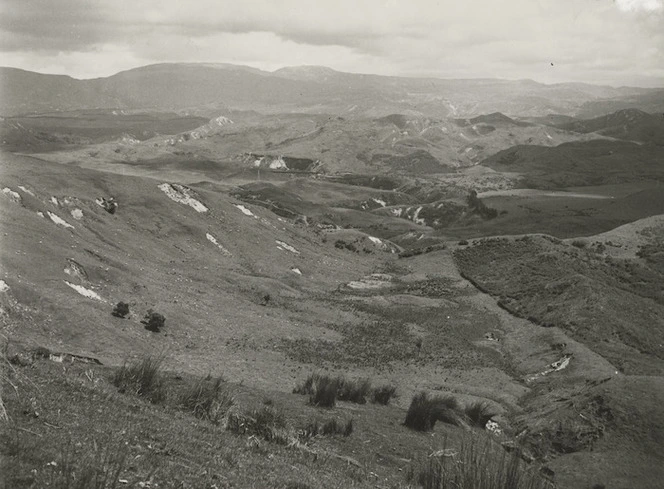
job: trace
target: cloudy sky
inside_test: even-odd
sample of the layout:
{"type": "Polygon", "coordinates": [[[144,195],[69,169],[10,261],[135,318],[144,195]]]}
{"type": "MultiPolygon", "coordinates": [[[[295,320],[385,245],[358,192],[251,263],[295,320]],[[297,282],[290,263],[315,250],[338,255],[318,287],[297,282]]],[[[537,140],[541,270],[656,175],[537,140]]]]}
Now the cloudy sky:
{"type": "Polygon", "coordinates": [[[344,71],[404,76],[528,78],[547,83],[577,81],[615,85],[664,86],[664,0],[225,0],[1,0],[0,5],[0,65],[85,78],[107,76],[125,69],[158,62],[221,62],[243,64],[267,70],[294,65],[323,65],[344,71]]]}

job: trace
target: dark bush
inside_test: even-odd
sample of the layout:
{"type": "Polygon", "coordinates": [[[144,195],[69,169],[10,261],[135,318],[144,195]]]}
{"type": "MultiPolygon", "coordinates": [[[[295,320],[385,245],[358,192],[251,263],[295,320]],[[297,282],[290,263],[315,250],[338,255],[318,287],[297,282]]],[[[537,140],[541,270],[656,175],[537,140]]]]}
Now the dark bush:
{"type": "Polygon", "coordinates": [[[458,406],[456,399],[450,396],[445,397],[439,396],[435,396],[430,398],[426,392],[421,392],[414,396],[409,407],[404,423],[405,426],[418,431],[429,431],[433,429],[436,421],[440,421],[452,424],[459,424],[459,420],[458,416],[455,412],[458,406]]]}
{"type": "Polygon", "coordinates": [[[396,390],[395,386],[388,385],[385,385],[372,389],[371,394],[371,402],[375,404],[387,405],[395,394],[396,390]]]}
{"type": "Polygon", "coordinates": [[[145,329],[154,332],[159,333],[165,324],[165,318],[162,314],[155,312],[151,309],[149,309],[141,322],[145,325],[145,329]]]}
{"type": "Polygon", "coordinates": [[[147,398],[153,403],[157,404],[165,401],[167,394],[166,388],[161,377],[161,367],[164,359],[162,356],[156,357],[148,356],[130,365],[124,364],[114,375],[112,382],[118,389],[122,393],[129,393],[147,398]]]}
{"type": "Polygon", "coordinates": [[[469,421],[472,426],[476,426],[484,429],[488,421],[497,414],[489,403],[482,401],[477,401],[465,407],[464,412],[469,421]]]}
{"type": "Polygon", "coordinates": [[[129,308],[129,304],[122,302],[118,302],[113,309],[111,314],[116,317],[120,318],[124,318],[128,315],[130,311],[129,308]]]}

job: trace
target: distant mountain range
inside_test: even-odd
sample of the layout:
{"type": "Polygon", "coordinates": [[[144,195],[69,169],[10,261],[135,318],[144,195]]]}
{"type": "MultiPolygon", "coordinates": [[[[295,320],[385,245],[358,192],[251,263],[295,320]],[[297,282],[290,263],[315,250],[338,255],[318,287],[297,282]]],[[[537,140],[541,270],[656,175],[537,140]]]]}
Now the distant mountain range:
{"type": "Polygon", "coordinates": [[[512,116],[545,116],[549,114],[596,116],[627,107],[652,112],[664,111],[664,90],[626,87],[617,88],[577,83],[547,85],[528,80],[473,79],[461,80],[426,78],[407,78],[345,73],[322,67],[291,67],[269,72],[248,67],[225,64],[181,64],[151,65],[122,72],[106,78],[79,80],[63,75],[48,75],[8,67],[0,68],[0,116],[6,116],[79,109],[108,109],[172,111],[211,118],[226,110],[253,110],[265,113],[293,112],[341,115],[345,117],[380,117],[395,113],[417,116],[470,118],[483,114],[499,112],[512,116]]]}

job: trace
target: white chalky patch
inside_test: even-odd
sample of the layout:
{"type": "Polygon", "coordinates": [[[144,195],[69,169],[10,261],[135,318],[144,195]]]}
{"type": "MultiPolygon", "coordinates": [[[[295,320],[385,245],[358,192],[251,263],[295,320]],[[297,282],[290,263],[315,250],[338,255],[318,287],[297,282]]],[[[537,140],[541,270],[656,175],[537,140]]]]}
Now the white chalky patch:
{"type": "Polygon", "coordinates": [[[20,195],[16,192],[7,187],[4,187],[2,191],[9,199],[16,203],[20,203],[22,199],[20,195]]]}
{"type": "Polygon", "coordinates": [[[74,229],[74,227],[58,216],[54,214],[49,211],[47,211],[47,213],[50,219],[55,223],[64,227],[74,229]]]}
{"type": "Polygon", "coordinates": [[[501,429],[499,424],[492,420],[488,420],[486,426],[485,425],[486,430],[490,432],[495,435],[499,435],[502,434],[502,429],[501,429]]]}
{"type": "Polygon", "coordinates": [[[28,194],[34,197],[35,195],[32,191],[28,189],[24,186],[19,185],[18,188],[23,191],[23,192],[28,194]]]}
{"type": "Polygon", "coordinates": [[[291,271],[298,275],[302,275],[302,272],[297,268],[292,268],[291,271]]]}
{"type": "Polygon", "coordinates": [[[526,378],[526,381],[530,382],[540,377],[542,377],[554,372],[560,371],[568,367],[571,360],[571,355],[565,355],[564,357],[557,361],[549,365],[546,369],[541,372],[532,375],[526,378]]]}
{"type": "Polygon", "coordinates": [[[79,285],[73,284],[67,281],[65,281],[66,284],[77,292],[81,295],[85,297],[105,302],[107,302],[103,299],[95,292],[79,285]]]}
{"type": "Polygon", "coordinates": [[[221,250],[224,255],[230,256],[232,254],[220,244],[214,236],[208,233],[206,235],[207,239],[221,250]]]}
{"type": "Polygon", "coordinates": [[[44,213],[40,211],[38,211],[37,214],[38,215],[43,218],[45,217],[44,213]]]}
{"type": "Polygon", "coordinates": [[[164,192],[170,199],[176,202],[187,205],[188,205],[200,213],[208,212],[208,208],[199,201],[191,197],[189,189],[181,185],[175,184],[163,183],[157,187],[164,192]]]}
{"type": "Polygon", "coordinates": [[[381,239],[372,236],[368,236],[368,239],[372,241],[375,244],[382,245],[383,243],[381,239]]]}
{"type": "Polygon", "coordinates": [[[72,217],[77,220],[79,220],[83,218],[83,213],[81,209],[73,209],[71,212],[72,217]]]}
{"type": "Polygon", "coordinates": [[[54,205],[58,206],[60,205],[58,199],[56,197],[52,196],[50,200],[54,205]]]}
{"type": "Polygon", "coordinates": [[[300,254],[300,252],[296,249],[290,245],[282,241],[276,240],[276,243],[283,248],[295,254],[300,254]]]}
{"type": "Polygon", "coordinates": [[[242,213],[248,216],[256,217],[251,210],[242,205],[237,204],[237,205],[234,206],[239,209],[242,213]]]}
{"type": "Polygon", "coordinates": [[[386,202],[383,200],[375,198],[372,198],[373,201],[378,204],[384,207],[386,206],[386,202]]]}
{"type": "Polygon", "coordinates": [[[4,292],[8,290],[9,290],[9,286],[7,284],[4,280],[0,280],[0,292],[4,292]]]}

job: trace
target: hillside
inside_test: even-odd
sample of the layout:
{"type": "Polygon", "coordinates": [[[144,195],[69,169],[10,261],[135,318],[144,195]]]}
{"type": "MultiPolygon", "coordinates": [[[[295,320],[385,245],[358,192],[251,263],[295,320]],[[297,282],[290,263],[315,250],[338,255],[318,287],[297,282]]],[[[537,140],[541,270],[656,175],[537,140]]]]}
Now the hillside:
{"type": "Polygon", "coordinates": [[[380,117],[392,113],[407,113],[438,117],[472,117],[483,113],[502,112],[506,114],[540,116],[550,113],[573,114],[584,104],[599,99],[622,101],[629,97],[652,97],[653,112],[661,99],[661,93],[653,89],[617,88],[578,84],[543,85],[529,80],[454,80],[388,77],[337,72],[326,68],[296,67],[267,72],[247,67],[224,64],[181,64],[150,65],[122,72],[106,78],[78,80],[66,76],[46,75],[10,68],[0,68],[0,86],[2,90],[0,115],[4,116],[77,109],[108,108],[164,111],[183,110],[206,117],[223,109],[256,110],[267,113],[286,112],[326,113],[348,116],[380,117]]]}
{"type": "Polygon", "coordinates": [[[592,132],[610,137],[632,141],[637,141],[664,145],[664,116],[657,114],[651,114],[635,109],[625,109],[607,115],[592,119],[575,121],[558,125],[561,129],[584,133],[592,132]]]}
{"type": "Polygon", "coordinates": [[[661,150],[656,146],[640,145],[628,142],[594,140],[596,141],[567,143],[551,148],[538,146],[522,145],[501,151],[484,160],[480,164],[497,171],[518,173],[522,178],[519,186],[523,188],[533,188],[548,189],[616,184],[631,182],[662,182],[664,178],[664,168],[661,164],[661,150]]]}

